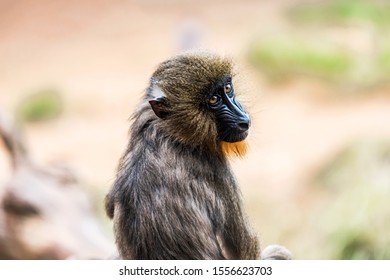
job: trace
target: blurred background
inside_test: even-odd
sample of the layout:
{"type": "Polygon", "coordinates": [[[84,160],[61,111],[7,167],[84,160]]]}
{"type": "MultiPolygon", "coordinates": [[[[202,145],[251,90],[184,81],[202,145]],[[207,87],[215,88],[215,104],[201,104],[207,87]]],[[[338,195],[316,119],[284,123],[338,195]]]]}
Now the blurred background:
{"type": "Polygon", "coordinates": [[[296,259],[390,259],[390,0],[331,0],[327,1],[283,0],[187,0],[131,0],[43,1],[0,0],[0,114],[4,113],[16,120],[20,128],[20,139],[32,160],[20,167],[20,161],[12,161],[5,144],[0,142],[0,196],[5,201],[0,212],[0,258],[49,258],[90,257],[105,258],[112,250],[112,225],[103,212],[103,199],[114,180],[117,163],[127,143],[130,117],[158,63],[183,50],[190,48],[203,48],[234,58],[238,75],[234,84],[242,93],[253,120],[253,128],[249,138],[250,152],[244,160],[232,160],[232,165],[241,186],[247,212],[264,245],[275,243],[283,244],[293,252],[296,259]],[[77,192],[68,193],[72,187],[82,190],[89,202],[79,201],[77,192]],[[57,185],[71,182],[71,187],[44,189],[55,181],[57,185]],[[95,244],[80,238],[88,232],[86,240],[96,240],[95,244]],[[80,223],[86,226],[79,232],[70,228],[80,228],[80,223]],[[58,164],[67,166],[49,172],[58,164]],[[94,222],[85,222],[84,215],[94,222]],[[68,242],[67,248],[57,248],[68,242]],[[91,232],[96,238],[87,237],[91,232]]]}

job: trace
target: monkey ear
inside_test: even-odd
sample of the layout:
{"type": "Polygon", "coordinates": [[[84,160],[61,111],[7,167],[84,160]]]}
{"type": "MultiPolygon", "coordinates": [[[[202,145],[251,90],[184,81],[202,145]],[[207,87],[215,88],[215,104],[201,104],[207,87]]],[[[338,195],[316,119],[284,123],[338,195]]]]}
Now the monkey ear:
{"type": "Polygon", "coordinates": [[[149,102],[154,112],[159,118],[164,119],[168,114],[168,105],[166,97],[158,97],[151,100],[149,100],[149,102]]]}

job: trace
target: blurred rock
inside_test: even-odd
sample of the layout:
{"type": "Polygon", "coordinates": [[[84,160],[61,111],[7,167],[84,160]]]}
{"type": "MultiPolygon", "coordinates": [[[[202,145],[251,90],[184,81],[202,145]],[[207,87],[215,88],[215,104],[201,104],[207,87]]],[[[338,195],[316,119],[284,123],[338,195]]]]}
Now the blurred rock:
{"type": "Polygon", "coordinates": [[[13,175],[5,186],[0,186],[0,259],[66,259],[70,258],[77,259],[107,258],[114,253],[114,244],[103,232],[86,193],[81,187],[74,175],[68,168],[57,166],[42,167],[36,164],[29,158],[21,140],[17,135],[12,122],[3,115],[0,115],[0,134],[11,157],[13,164],[13,175]]]}

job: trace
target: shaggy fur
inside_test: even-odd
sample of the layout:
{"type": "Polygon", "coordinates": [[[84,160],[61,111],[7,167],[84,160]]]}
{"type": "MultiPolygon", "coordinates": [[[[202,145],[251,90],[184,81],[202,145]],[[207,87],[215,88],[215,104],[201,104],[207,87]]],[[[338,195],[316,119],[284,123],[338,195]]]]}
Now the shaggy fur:
{"type": "Polygon", "coordinates": [[[214,114],[207,108],[207,102],[213,89],[227,76],[232,76],[232,66],[229,60],[207,53],[186,53],[175,57],[161,64],[151,78],[149,87],[140,105],[134,115],[129,144],[120,162],[115,183],[106,198],[106,210],[109,217],[113,218],[117,247],[123,259],[260,259],[260,251],[258,240],[248,223],[242,208],[242,203],[239,189],[226,157],[228,153],[242,154],[246,148],[245,144],[220,143],[214,114]],[[168,103],[168,116],[163,119],[156,117],[148,101],[156,97],[156,92],[164,94],[168,103]]]}

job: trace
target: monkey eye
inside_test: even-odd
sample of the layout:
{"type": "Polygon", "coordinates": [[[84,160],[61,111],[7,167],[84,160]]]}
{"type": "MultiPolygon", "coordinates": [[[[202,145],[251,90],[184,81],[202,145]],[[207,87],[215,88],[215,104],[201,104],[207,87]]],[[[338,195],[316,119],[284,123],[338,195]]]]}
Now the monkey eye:
{"type": "Polygon", "coordinates": [[[217,95],[213,95],[209,100],[209,102],[211,105],[215,105],[219,100],[219,97],[217,95]]]}
{"type": "Polygon", "coordinates": [[[232,85],[229,83],[225,85],[224,89],[226,94],[231,94],[233,90],[232,89],[232,85]]]}

